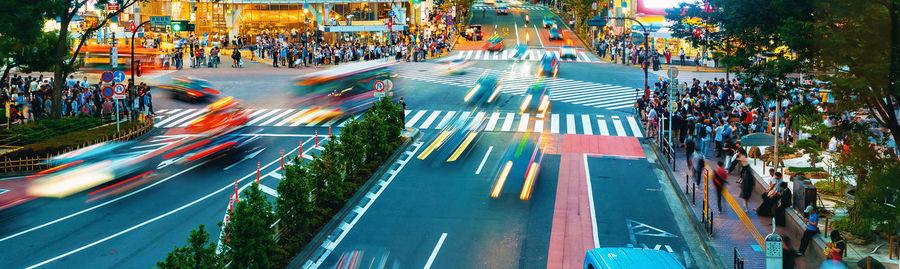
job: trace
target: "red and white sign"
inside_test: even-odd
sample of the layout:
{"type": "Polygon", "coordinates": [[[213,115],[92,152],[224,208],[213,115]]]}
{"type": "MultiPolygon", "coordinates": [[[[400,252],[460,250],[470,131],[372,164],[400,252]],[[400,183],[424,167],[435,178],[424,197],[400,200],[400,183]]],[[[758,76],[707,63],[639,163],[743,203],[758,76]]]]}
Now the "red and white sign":
{"type": "Polygon", "coordinates": [[[107,10],[110,11],[115,11],[119,9],[119,7],[118,3],[108,3],[107,6],[107,10]]]}
{"type": "Polygon", "coordinates": [[[120,83],[121,84],[115,84],[113,88],[116,95],[123,95],[125,92],[125,87],[124,85],[120,83]]]}
{"type": "Polygon", "coordinates": [[[384,92],[385,85],[383,81],[379,80],[377,80],[374,85],[374,89],[375,91],[381,93],[379,92],[384,92]]]}

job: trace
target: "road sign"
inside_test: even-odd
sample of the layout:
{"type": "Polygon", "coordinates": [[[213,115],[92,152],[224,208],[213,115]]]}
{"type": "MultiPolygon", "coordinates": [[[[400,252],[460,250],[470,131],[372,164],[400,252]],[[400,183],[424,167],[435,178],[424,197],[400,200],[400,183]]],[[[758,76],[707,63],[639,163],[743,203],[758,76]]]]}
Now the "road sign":
{"type": "Polygon", "coordinates": [[[108,83],[113,81],[114,77],[112,72],[110,71],[106,71],[102,73],[101,78],[102,81],[108,83]]]}
{"type": "Polygon", "coordinates": [[[117,3],[108,3],[107,6],[107,10],[110,11],[115,11],[119,9],[119,4],[117,3]]]}
{"type": "Polygon", "coordinates": [[[392,10],[389,11],[389,16],[392,17],[395,15],[395,12],[392,10]]]}
{"type": "Polygon", "coordinates": [[[113,74],[113,82],[116,83],[122,83],[124,80],[125,82],[125,76],[124,72],[120,71],[115,71],[113,74]]]}
{"type": "Polygon", "coordinates": [[[102,91],[102,95],[106,98],[108,98],[113,97],[114,93],[114,91],[112,87],[106,86],[107,87],[103,87],[102,91]]]}
{"type": "Polygon", "coordinates": [[[385,85],[383,81],[379,80],[377,80],[374,85],[374,90],[377,92],[384,92],[385,85]]]}
{"type": "Polygon", "coordinates": [[[113,88],[116,95],[123,95],[125,92],[125,88],[124,84],[118,83],[120,84],[115,84],[113,88]]]}
{"type": "Polygon", "coordinates": [[[670,67],[667,72],[667,75],[668,77],[673,79],[678,77],[679,71],[678,69],[674,67],[670,67]]]}
{"type": "Polygon", "coordinates": [[[169,16],[150,16],[150,25],[163,25],[167,26],[171,24],[171,17],[169,16]]]}

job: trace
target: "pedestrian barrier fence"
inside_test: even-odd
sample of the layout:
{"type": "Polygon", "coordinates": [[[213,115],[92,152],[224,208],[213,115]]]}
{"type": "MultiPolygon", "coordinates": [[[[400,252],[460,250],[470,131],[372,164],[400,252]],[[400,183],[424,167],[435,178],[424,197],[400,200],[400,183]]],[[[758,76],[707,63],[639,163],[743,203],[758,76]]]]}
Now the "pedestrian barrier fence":
{"type": "Polygon", "coordinates": [[[55,154],[47,154],[44,156],[16,158],[12,159],[4,157],[0,164],[0,173],[8,173],[15,172],[32,171],[48,169],[53,166],[48,160],[52,157],[64,153],[99,143],[114,141],[127,141],[145,134],[153,128],[153,119],[146,121],[142,121],[141,125],[110,136],[99,138],[75,147],[69,148],[55,154]]]}

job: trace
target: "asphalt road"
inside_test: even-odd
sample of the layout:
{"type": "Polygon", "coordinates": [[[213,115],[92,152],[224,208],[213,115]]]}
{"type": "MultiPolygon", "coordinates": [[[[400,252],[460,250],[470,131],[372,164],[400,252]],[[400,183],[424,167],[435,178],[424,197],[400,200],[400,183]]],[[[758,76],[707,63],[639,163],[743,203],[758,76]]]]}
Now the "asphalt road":
{"type": "MultiPolygon", "coordinates": [[[[382,248],[405,269],[428,265],[435,268],[552,268],[554,222],[561,218],[559,181],[564,153],[560,146],[571,136],[642,138],[630,106],[635,97],[634,89],[644,85],[643,74],[639,69],[604,63],[588,51],[577,61],[561,62],[558,77],[534,77],[540,62],[533,60],[510,61],[501,55],[486,57],[477,41],[461,44],[445,58],[422,63],[400,63],[396,65],[395,94],[404,97],[408,106],[406,126],[423,130],[422,143],[429,144],[454,115],[478,116],[487,121],[485,129],[454,164],[412,158],[325,260],[322,267],[332,266],[343,253],[357,249],[382,248]],[[556,146],[547,149],[530,199],[521,200],[513,194],[520,188],[509,184],[499,199],[490,197],[492,183],[503,163],[502,154],[525,131],[541,131],[556,146]],[[462,101],[477,77],[486,74],[502,77],[501,94],[494,105],[474,108],[462,101]],[[537,84],[549,86],[552,101],[549,115],[543,118],[518,113],[523,91],[537,84]],[[465,74],[446,75],[435,69],[439,61],[455,58],[469,59],[473,64],[465,74]]],[[[261,163],[262,185],[276,189],[282,150],[294,156],[301,141],[306,154],[315,154],[314,137],[316,131],[323,136],[329,131],[327,123],[293,126],[284,119],[298,112],[289,79],[315,69],[273,69],[263,63],[248,63],[244,69],[231,69],[227,64],[217,68],[186,69],[151,79],[161,83],[173,76],[193,76],[209,80],[225,96],[233,96],[258,110],[245,134],[256,140],[246,147],[216,159],[184,164],[168,164],[170,159],[159,157],[144,162],[144,167],[111,182],[64,198],[37,198],[0,211],[0,268],[44,267],[49,268],[137,268],[154,266],[176,245],[183,245],[190,230],[203,223],[214,237],[219,233],[217,223],[222,221],[236,178],[241,188],[256,178],[257,162],[261,163]],[[153,172],[132,181],[127,180],[148,171],[153,172]]],[[[600,245],[618,247],[635,246],[670,250],[681,259],[687,256],[702,264],[702,253],[688,247],[697,243],[674,203],[672,191],[646,158],[616,159],[594,156],[587,159],[597,226],[581,236],[592,237],[590,231],[597,231],[600,245]],[[645,231],[628,227],[651,227],[673,236],[648,236],[645,231]]],[[[504,38],[506,49],[514,48],[517,40],[542,53],[569,42],[548,40],[539,20],[551,13],[545,8],[528,5],[501,17],[488,9],[483,19],[475,11],[472,23],[483,24],[486,33],[498,32],[504,38]],[[525,11],[531,15],[531,24],[525,26],[522,17],[525,11]]],[[[159,116],[157,129],[122,150],[135,151],[162,148],[181,139],[179,128],[206,105],[170,100],[164,92],[154,92],[154,104],[159,116]]],[[[339,132],[340,122],[334,122],[333,132],[339,132]]]]}

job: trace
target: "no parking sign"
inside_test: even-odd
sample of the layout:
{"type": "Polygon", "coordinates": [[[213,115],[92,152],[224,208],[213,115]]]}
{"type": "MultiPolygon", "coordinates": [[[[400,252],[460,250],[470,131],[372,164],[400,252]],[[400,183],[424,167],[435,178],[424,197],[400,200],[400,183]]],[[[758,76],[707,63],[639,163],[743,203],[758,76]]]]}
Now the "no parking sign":
{"type": "Polygon", "coordinates": [[[107,87],[103,87],[101,94],[102,92],[102,94],[105,98],[109,98],[113,96],[114,95],[114,91],[112,87],[106,86],[107,87]]]}
{"type": "Polygon", "coordinates": [[[379,80],[377,80],[374,85],[374,88],[376,92],[383,92],[385,86],[383,81],[379,80]]]}
{"type": "Polygon", "coordinates": [[[106,71],[102,73],[101,78],[102,81],[108,83],[113,81],[114,77],[113,73],[110,71],[106,71]]]}

